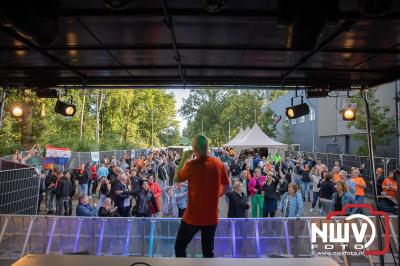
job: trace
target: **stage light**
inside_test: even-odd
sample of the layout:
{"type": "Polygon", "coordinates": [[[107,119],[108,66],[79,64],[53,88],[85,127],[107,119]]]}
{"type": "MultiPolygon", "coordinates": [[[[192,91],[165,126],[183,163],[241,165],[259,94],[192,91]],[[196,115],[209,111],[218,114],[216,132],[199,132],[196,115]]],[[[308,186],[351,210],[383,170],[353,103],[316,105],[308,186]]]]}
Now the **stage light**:
{"type": "Polygon", "coordinates": [[[203,7],[209,12],[212,13],[216,13],[222,10],[226,5],[228,1],[229,0],[202,0],[203,7]]]}
{"type": "Polygon", "coordinates": [[[299,117],[307,115],[310,111],[308,105],[305,103],[301,103],[303,104],[293,106],[286,108],[286,116],[290,119],[295,119],[299,117]]]}
{"type": "Polygon", "coordinates": [[[71,117],[76,113],[76,107],[73,103],[72,105],[72,98],[70,103],[66,103],[59,100],[57,100],[55,107],[55,112],[60,114],[64,116],[71,117]]]}
{"type": "Polygon", "coordinates": [[[12,103],[9,109],[12,116],[16,118],[21,118],[23,116],[24,112],[24,108],[22,103],[18,102],[13,102],[15,103],[12,103]]]}
{"type": "Polygon", "coordinates": [[[353,105],[351,106],[346,107],[341,110],[342,118],[345,121],[352,121],[356,119],[356,116],[357,110],[356,106],[353,105]]]}

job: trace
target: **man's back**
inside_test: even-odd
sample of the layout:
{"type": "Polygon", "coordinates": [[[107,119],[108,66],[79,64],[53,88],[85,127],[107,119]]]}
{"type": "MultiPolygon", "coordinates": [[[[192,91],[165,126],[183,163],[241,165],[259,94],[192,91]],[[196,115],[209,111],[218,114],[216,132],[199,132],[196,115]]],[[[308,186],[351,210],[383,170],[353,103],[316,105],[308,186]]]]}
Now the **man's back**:
{"type": "Polygon", "coordinates": [[[218,202],[221,190],[223,185],[228,185],[229,183],[227,172],[221,161],[216,158],[208,157],[204,159],[196,159],[186,163],[182,170],[178,173],[180,181],[189,180],[188,193],[188,199],[187,208],[183,217],[184,221],[189,224],[199,226],[216,225],[218,222],[218,202]]]}

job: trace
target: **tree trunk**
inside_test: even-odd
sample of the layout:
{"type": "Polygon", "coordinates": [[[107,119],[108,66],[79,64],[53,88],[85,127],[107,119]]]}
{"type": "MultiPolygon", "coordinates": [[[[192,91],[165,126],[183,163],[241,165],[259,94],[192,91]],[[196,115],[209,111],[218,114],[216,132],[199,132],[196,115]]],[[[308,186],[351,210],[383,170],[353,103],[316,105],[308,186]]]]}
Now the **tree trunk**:
{"type": "Polygon", "coordinates": [[[0,98],[0,130],[1,130],[3,123],[4,115],[5,111],[4,113],[5,100],[7,95],[6,89],[3,88],[2,91],[0,98]]]}
{"type": "Polygon", "coordinates": [[[97,95],[96,106],[96,130],[95,134],[96,142],[95,140],[96,145],[95,150],[98,151],[99,149],[100,130],[100,113],[102,105],[102,101],[103,95],[102,90],[99,90],[97,95]]]}
{"type": "Polygon", "coordinates": [[[80,140],[82,140],[83,135],[83,131],[84,115],[85,104],[86,96],[86,90],[84,90],[83,93],[83,98],[81,111],[80,124],[80,140]]]}
{"type": "Polygon", "coordinates": [[[24,149],[28,150],[32,147],[34,143],[32,133],[32,118],[33,104],[29,103],[25,103],[24,106],[24,114],[21,119],[20,121],[21,135],[21,145],[24,149]]]}

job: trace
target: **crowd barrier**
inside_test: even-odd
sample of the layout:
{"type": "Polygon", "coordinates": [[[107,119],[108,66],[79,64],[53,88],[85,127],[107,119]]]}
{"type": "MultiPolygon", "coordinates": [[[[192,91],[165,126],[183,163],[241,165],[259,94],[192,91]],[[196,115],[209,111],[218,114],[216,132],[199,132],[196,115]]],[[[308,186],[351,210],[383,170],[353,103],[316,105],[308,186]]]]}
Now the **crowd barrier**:
{"type": "MultiPolygon", "coordinates": [[[[39,194],[39,188],[40,178],[34,168],[25,168],[28,166],[18,165],[18,167],[26,167],[22,168],[13,169],[14,166],[7,170],[0,170],[0,214],[28,214],[33,215],[37,213],[39,194]]],[[[8,162],[4,164],[0,159],[1,166],[8,165],[8,162]]]]}
{"type": "MultiPolygon", "coordinates": [[[[6,215],[0,215],[0,258],[19,258],[29,253],[40,254],[80,254],[102,256],[111,256],[115,255],[130,256],[169,257],[174,256],[174,244],[180,220],[173,218],[105,218],[77,217],[6,215]]],[[[319,256],[317,252],[311,248],[311,223],[320,224],[324,218],[320,217],[303,217],[297,218],[220,219],[216,232],[215,243],[215,257],[224,257],[261,258],[270,257],[312,257],[319,256]]],[[[201,244],[200,237],[198,233],[187,249],[188,257],[201,257],[201,244]]],[[[391,243],[398,248],[397,237],[397,217],[393,216],[390,220],[390,234],[393,238],[391,243]]],[[[378,245],[376,239],[369,249],[376,249],[378,245]]],[[[343,250],[336,246],[334,250],[343,250]]],[[[375,221],[375,216],[370,218],[375,221]]]]}

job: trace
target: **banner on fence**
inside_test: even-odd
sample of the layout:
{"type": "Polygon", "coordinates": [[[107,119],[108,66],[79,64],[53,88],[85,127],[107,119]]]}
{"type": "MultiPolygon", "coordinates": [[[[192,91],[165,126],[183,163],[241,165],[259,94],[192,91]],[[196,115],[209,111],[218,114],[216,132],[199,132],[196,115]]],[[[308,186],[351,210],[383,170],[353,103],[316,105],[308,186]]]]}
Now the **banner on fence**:
{"type": "Polygon", "coordinates": [[[95,162],[99,162],[100,161],[100,157],[99,152],[91,152],[91,161],[95,162]]]}

